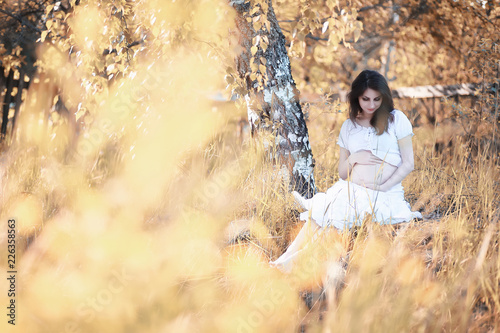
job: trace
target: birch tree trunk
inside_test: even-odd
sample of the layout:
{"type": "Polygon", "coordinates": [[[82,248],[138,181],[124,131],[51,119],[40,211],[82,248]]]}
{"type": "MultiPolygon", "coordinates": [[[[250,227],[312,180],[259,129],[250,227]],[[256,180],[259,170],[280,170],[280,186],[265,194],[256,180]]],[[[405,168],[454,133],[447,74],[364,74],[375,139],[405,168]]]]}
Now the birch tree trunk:
{"type": "Polygon", "coordinates": [[[242,51],[236,60],[236,69],[239,76],[244,82],[245,95],[252,138],[262,132],[271,133],[275,141],[269,143],[268,151],[273,159],[287,168],[290,174],[290,188],[297,191],[307,197],[312,196],[316,191],[313,173],[314,162],[308,136],[308,132],[299,100],[299,94],[292,76],[290,64],[285,45],[285,38],[278,24],[272,5],[272,0],[237,0],[229,2],[237,11],[236,23],[240,34],[239,41],[242,51]]]}

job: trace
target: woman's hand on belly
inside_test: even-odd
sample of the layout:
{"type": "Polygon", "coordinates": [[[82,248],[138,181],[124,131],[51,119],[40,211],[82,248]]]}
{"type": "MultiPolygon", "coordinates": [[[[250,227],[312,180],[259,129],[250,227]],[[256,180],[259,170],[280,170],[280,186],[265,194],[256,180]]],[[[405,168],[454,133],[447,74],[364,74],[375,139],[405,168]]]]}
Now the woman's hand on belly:
{"type": "Polygon", "coordinates": [[[355,164],[351,172],[351,181],[356,184],[362,186],[372,189],[379,190],[387,190],[380,187],[383,184],[390,178],[395,171],[396,171],[397,167],[387,163],[382,162],[378,164],[355,164]]]}
{"type": "Polygon", "coordinates": [[[384,161],[383,160],[374,155],[371,151],[367,150],[361,150],[352,154],[348,157],[349,161],[350,164],[354,166],[358,164],[363,165],[376,165],[380,164],[384,161]]]}

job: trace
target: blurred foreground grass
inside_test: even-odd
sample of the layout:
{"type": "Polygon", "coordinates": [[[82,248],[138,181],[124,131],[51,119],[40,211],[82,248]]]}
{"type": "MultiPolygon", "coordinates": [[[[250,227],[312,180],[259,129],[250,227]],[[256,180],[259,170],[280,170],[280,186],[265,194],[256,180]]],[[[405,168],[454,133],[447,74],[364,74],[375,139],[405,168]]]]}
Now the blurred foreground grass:
{"type": "MultiPolygon", "coordinates": [[[[267,266],[268,260],[277,257],[301,227],[295,205],[280,174],[260,160],[258,145],[236,135],[237,123],[231,115],[240,113],[230,105],[219,105],[212,116],[219,121],[218,131],[209,130],[201,142],[173,155],[161,154],[183,133],[158,127],[164,136],[154,135],[134,157],[118,143],[116,149],[97,159],[103,164],[100,181],[95,184],[95,168],[62,163],[36,150],[15,148],[4,154],[2,221],[15,217],[18,225],[17,282],[18,327],[2,326],[11,331],[21,329],[26,332],[166,331],[255,332],[297,331],[303,326],[309,331],[355,332],[450,331],[497,331],[499,323],[500,258],[498,248],[499,169],[493,158],[480,154],[470,163],[466,146],[457,141],[440,154],[434,151],[435,137],[446,134],[447,127],[415,128],[416,169],[404,182],[408,201],[427,216],[425,220],[406,224],[396,230],[368,222],[355,233],[326,233],[312,246],[289,276],[267,266]]],[[[337,178],[337,150],[335,140],[343,115],[335,105],[309,106],[311,142],[317,162],[316,173],[319,189],[325,191],[337,178]]],[[[6,249],[6,234],[3,228],[1,246],[6,249]]],[[[7,263],[5,255],[1,259],[2,270],[6,270],[7,263]]],[[[0,289],[7,290],[7,283],[3,278],[0,289]]],[[[191,119],[185,121],[190,129],[194,125],[191,119]]]]}
{"type": "MultiPolygon", "coordinates": [[[[0,324],[1,332],[295,332],[304,327],[309,332],[373,332],[496,331],[500,330],[499,179],[498,159],[485,150],[473,155],[456,134],[454,124],[416,128],[414,142],[417,169],[404,181],[408,201],[426,216],[426,220],[405,224],[396,230],[368,222],[354,233],[325,233],[306,253],[289,276],[269,267],[266,262],[279,256],[301,225],[282,173],[263,161],[261,147],[238,130],[246,111],[231,104],[218,104],[206,96],[224,87],[220,66],[199,42],[196,47],[172,47],[165,59],[139,57],[133,74],[119,79],[110,89],[99,92],[88,105],[93,121],[86,135],[81,135],[73,148],[65,122],[38,132],[37,107],[23,109],[27,129],[10,149],[1,155],[0,248],[7,249],[6,220],[15,218],[17,235],[16,326],[9,325],[5,315],[0,324]],[[452,144],[437,153],[434,144],[452,136],[452,144]]],[[[316,161],[316,179],[320,191],[324,191],[338,179],[336,138],[345,114],[345,105],[330,103],[306,106],[311,143],[316,161]]],[[[8,280],[0,278],[0,302],[7,305],[8,280]]],[[[7,272],[7,254],[0,256],[1,272],[7,272]]],[[[72,98],[88,93],[74,85],[72,98]]],[[[58,67],[71,71],[80,70],[65,63],[58,67]]],[[[221,32],[228,29],[219,21],[221,32]]]]}

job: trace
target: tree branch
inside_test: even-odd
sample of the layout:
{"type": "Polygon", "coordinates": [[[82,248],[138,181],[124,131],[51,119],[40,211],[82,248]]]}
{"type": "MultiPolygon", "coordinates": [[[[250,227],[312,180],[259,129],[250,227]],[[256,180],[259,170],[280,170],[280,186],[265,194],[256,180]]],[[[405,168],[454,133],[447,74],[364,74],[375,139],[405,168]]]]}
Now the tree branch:
{"type": "Polygon", "coordinates": [[[484,22],[485,22],[489,23],[495,27],[496,25],[486,17],[479,12],[478,13],[477,9],[471,7],[472,10],[476,16],[477,16],[484,22]]]}
{"type": "Polygon", "coordinates": [[[392,9],[392,7],[390,6],[385,6],[382,4],[375,4],[377,5],[367,6],[363,7],[358,10],[358,13],[369,10],[374,9],[382,8],[387,9],[392,9]]]}
{"type": "MultiPolygon", "coordinates": [[[[126,45],[126,48],[129,49],[142,43],[142,41],[135,41],[126,45]]],[[[115,48],[111,49],[113,50],[105,49],[102,54],[102,55],[106,55],[114,53],[117,53],[117,49],[115,48]]]]}
{"type": "Polygon", "coordinates": [[[21,24],[26,26],[31,29],[39,33],[43,32],[42,31],[30,22],[26,20],[22,17],[14,14],[5,10],[0,8],[0,13],[2,13],[15,19],[21,23],[21,24]]]}
{"type": "Polygon", "coordinates": [[[317,37],[313,35],[310,33],[305,36],[305,37],[316,41],[328,41],[329,39],[327,38],[317,37]]]}

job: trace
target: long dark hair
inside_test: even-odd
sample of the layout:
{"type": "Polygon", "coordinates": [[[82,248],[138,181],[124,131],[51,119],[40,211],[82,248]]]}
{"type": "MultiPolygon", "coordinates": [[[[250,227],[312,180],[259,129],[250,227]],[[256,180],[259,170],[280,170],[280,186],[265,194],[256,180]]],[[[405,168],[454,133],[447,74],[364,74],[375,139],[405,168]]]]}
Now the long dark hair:
{"type": "Polygon", "coordinates": [[[350,103],[349,117],[355,125],[355,119],[362,110],[359,103],[359,97],[369,88],[379,92],[382,97],[382,104],[376,111],[374,115],[370,121],[370,125],[374,127],[379,135],[388,130],[389,122],[393,122],[394,117],[391,113],[394,109],[394,104],[391,91],[385,78],[378,72],[371,70],[363,70],[352,83],[351,90],[348,95],[349,105],[350,103]]]}

